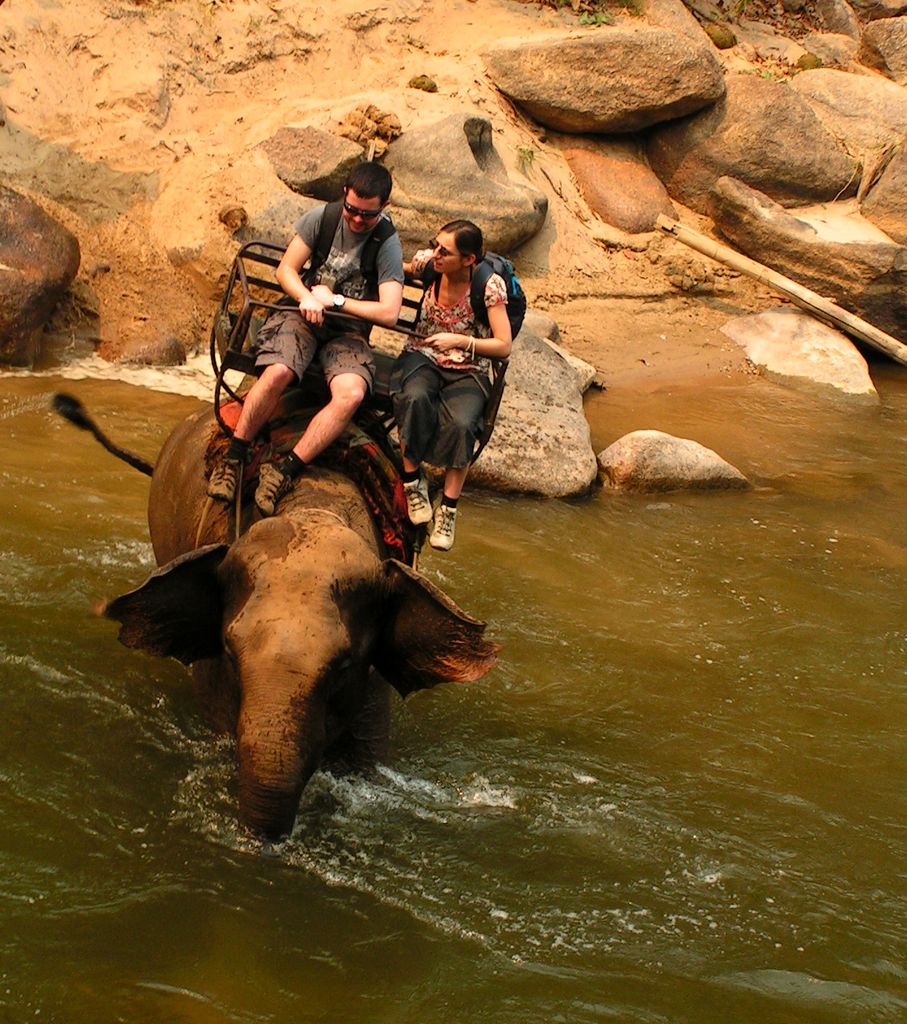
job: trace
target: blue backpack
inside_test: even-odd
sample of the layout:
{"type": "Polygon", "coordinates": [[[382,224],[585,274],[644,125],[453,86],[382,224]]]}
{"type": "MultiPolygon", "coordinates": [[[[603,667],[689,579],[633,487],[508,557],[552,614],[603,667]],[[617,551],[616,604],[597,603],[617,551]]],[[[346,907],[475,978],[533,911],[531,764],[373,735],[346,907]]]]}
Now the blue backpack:
{"type": "MultiPolygon", "coordinates": [[[[487,309],[484,299],[486,285],[492,274],[498,274],[505,282],[507,297],[506,313],[511,327],[512,338],[516,338],[522,326],[527,308],[527,300],[512,263],[509,259],[492,252],[486,252],[484,257],[475,267],[470,284],[470,303],[476,320],[487,328],[489,324],[487,309]]],[[[430,262],[422,271],[421,280],[427,289],[434,285],[436,299],[440,286],[440,275],[436,273],[433,266],[430,262]]]]}

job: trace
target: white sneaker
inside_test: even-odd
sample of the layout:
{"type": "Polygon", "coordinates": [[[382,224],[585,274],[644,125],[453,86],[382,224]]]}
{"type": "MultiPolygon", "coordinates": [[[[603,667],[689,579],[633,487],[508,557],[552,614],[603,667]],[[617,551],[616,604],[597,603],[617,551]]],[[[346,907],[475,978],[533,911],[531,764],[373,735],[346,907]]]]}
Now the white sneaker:
{"type": "Polygon", "coordinates": [[[441,550],[450,550],[454,543],[457,509],[446,505],[442,504],[438,507],[434,522],[434,527],[428,541],[433,548],[441,550]]]}
{"type": "Polygon", "coordinates": [[[432,507],[429,497],[427,483],[424,477],[420,476],[418,480],[404,483],[404,489],[407,503],[408,517],[414,525],[426,524],[432,520],[432,507]]]}

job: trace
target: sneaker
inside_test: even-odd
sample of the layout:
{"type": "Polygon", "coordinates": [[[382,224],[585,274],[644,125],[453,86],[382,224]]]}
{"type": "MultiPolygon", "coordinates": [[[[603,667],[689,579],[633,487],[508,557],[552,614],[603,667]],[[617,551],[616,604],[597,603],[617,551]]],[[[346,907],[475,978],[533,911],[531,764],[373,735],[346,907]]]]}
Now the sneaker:
{"type": "Polygon", "coordinates": [[[428,541],[433,548],[448,551],[454,544],[457,509],[441,503],[437,511],[434,522],[434,527],[428,541]]]}
{"type": "Polygon", "coordinates": [[[426,524],[432,520],[432,507],[429,497],[427,483],[424,477],[420,476],[418,480],[404,483],[404,488],[407,504],[408,516],[412,524],[417,525],[426,524]]]}
{"type": "Polygon", "coordinates": [[[258,485],[254,497],[256,505],[263,516],[272,516],[281,498],[293,489],[293,481],[285,475],[274,465],[267,463],[260,468],[258,485]]]}
{"type": "Polygon", "coordinates": [[[237,487],[242,475],[243,466],[239,460],[223,458],[214,466],[208,482],[207,493],[210,497],[228,503],[234,499],[237,487]]]}

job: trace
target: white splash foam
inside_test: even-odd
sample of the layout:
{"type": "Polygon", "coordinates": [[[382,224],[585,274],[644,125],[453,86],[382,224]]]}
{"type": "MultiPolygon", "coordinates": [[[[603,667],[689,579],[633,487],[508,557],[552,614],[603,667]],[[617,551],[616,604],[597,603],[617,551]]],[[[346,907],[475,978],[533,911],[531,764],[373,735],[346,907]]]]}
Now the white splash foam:
{"type": "Polygon", "coordinates": [[[68,380],[113,380],[156,391],[207,400],[212,396],[215,379],[208,352],[200,353],[187,358],[186,363],[180,366],[137,366],[107,361],[95,355],[89,355],[45,370],[33,370],[10,368],[0,370],[0,377],[58,377],[68,380]]]}

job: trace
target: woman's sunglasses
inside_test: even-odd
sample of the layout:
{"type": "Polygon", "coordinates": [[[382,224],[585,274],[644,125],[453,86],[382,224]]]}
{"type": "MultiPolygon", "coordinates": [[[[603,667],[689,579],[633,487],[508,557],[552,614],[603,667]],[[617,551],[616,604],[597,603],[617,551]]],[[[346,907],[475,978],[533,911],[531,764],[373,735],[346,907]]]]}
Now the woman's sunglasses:
{"type": "Polygon", "coordinates": [[[443,258],[450,256],[459,256],[459,252],[452,251],[441,245],[437,239],[433,239],[428,242],[428,247],[439,256],[443,258]]]}
{"type": "Polygon", "coordinates": [[[352,205],[344,200],[343,206],[347,213],[352,217],[359,217],[365,220],[374,219],[380,215],[381,210],[370,210],[362,209],[352,205]]]}

